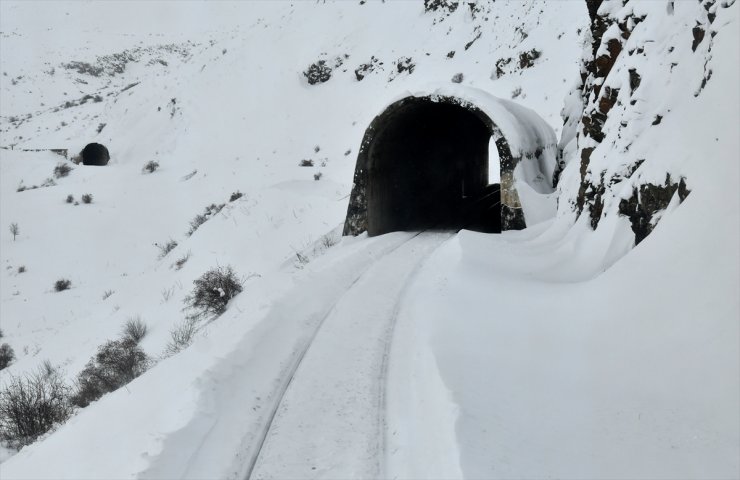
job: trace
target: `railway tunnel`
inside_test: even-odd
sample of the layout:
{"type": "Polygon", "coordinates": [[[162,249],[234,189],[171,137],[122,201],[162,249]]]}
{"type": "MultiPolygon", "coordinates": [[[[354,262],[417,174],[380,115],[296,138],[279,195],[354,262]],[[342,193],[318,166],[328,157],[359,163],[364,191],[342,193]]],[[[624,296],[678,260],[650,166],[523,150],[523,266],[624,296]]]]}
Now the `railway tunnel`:
{"type": "Polygon", "coordinates": [[[443,87],[432,92],[406,96],[390,104],[368,126],[360,146],[344,231],[344,235],[356,235],[366,231],[372,236],[390,232],[432,229],[450,230],[467,229],[491,233],[524,228],[528,222],[517,188],[525,188],[539,196],[553,192],[556,141],[554,132],[536,113],[507,100],[499,99],[477,89],[462,90],[458,86],[453,94],[448,94],[443,87]],[[489,169],[500,169],[500,183],[489,183],[489,169]],[[499,160],[489,164],[489,145],[496,150],[490,156],[499,160]]]}

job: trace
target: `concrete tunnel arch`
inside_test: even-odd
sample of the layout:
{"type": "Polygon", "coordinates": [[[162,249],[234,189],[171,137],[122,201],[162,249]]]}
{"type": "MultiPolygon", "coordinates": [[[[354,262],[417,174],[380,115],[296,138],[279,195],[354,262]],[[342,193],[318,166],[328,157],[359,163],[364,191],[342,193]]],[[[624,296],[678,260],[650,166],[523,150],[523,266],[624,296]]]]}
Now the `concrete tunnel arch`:
{"type": "Polygon", "coordinates": [[[557,151],[557,140],[553,129],[535,112],[513,102],[496,97],[478,89],[456,85],[439,87],[404,95],[387,106],[372,121],[366,130],[359,150],[343,235],[357,235],[366,231],[370,236],[401,230],[420,230],[429,228],[456,229],[463,228],[491,232],[526,228],[528,211],[519,190],[527,190],[526,200],[554,192],[554,175],[557,151]],[[488,147],[491,140],[495,142],[500,164],[500,185],[488,185],[488,147]]]}

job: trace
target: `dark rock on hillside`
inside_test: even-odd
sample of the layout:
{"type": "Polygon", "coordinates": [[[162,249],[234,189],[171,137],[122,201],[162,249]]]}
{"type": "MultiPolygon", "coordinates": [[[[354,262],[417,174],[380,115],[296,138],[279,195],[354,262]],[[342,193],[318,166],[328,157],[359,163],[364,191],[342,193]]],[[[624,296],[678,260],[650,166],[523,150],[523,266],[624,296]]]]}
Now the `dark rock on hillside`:
{"type": "Polygon", "coordinates": [[[635,234],[635,244],[637,245],[651,233],[655,226],[653,219],[657,213],[664,211],[677,192],[680,202],[684,201],[690,193],[683,177],[677,183],[671,180],[670,174],[666,174],[665,185],[644,184],[634,188],[630,198],[621,200],[619,207],[619,213],[630,219],[632,229],[635,234]]]}
{"type": "Polygon", "coordinates": [[[329,80],[331,77],[332,68],[327,65],[325,60],[320,60],[310,65],[303,73],[307,80],[310,85],[314,85],[319,83],[323,83],[329,80]]]}

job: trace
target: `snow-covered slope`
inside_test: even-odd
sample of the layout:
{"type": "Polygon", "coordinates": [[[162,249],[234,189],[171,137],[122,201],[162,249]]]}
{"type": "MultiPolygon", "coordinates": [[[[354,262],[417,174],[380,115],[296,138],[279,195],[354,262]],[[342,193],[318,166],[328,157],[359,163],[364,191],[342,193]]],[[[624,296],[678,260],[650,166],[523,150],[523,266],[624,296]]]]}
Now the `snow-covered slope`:
{"type": "Polygon", "coordinates": [[[599,11],[617,23],[640,17],[606,77],[580,77],[593,55],[587,2],[492,2],[426,11],[423,2],[262,2],[195,4],[175,9],[171,3],[17,3],[0,3],[0,147],[0,178],[0,315],[4,337],[18,358],[0,373],[0,383],[51,361],[71,382],[102,343],[118,336],[125,319],[139,315],[150,327],[141,347],[159,362],[141,377],[80,411],[65,424],[1,464],[2,478],[188,478],[386,476],[392,477],[735,478],[740,472],[738,419],[738,243],[738,5],[717,1],[711,31],[692,52],[694,21],[708,23],[707,11],[697,2],[608,2],[599,11]],[[339,240],[360,141],[369,122],[392,100],[461,74],[464,83],[535,110],[562,137],[563,159],[557,219],[520,232],[496,236],[469,233],[413,239],[404,233],[339,240]],[[172,329],[184,320],[183,301],[195,279],[212,266],[230,264],[245,278],[244,291],[216,321],[202,324],[193,346],[167,359],[163,355],[172,329]],[[677,194],[650,235],[634,249],[635,235],[618,205],[643,184],[663,185],[666,175],[685,181],[691,193],[679,207],[677,194]],[[107,144],[113,160],[104,168],[78,166],[54,185],[17,192],[19,185],[42,185],[62,157],[23,149],[65,148],[74,154],[91,140],[107,144]],[[591,88],[619,89],[598,143],[584,133],[582,119],[601,101],[591,88]],[[328,82],[310,86],[301,72],[319,59],[335,67],[328,82]],[[226,206],[188,237],[189,222],[212,203],[226,206]],[[349,321],[389,317],[394,321],[361,331],[349,321]],[[387,303],[370,301],[361,290],[382,288],[387,303]],[[531,68],[518,67],[522,53],[540,51],[531,68]],[[360,454],[335,442],[348,438],[369,448],[360,454]],[[92,204],[66,204],[66,196],[94,195],[92,204]],[[156,246],[173,239],[178,246],[162,259],[156,246]],[[59,277],[72,280],[71,290],[53,292],[59,277]],[[640,87],[629,89],[630,68],[641,73],[640,87]],[[161,165],[152,175],[140,171],[152,159],[161,165]],[[7,228],[14,221],[21,231],[15,240],[7,228]],[[357,335],[370,337],[361,354],[357,335]],[[314,159],[314,167],[298,167],[301,159],[314,159]],[[583,150],[594,148],[583,170],[583,150]],[[415,68],[399,72],[407,57],[415,68]],[[190,255],[180,270],[172,264],[190,255]],[[353,379],[352,370],[372,372],[353,379]]]}

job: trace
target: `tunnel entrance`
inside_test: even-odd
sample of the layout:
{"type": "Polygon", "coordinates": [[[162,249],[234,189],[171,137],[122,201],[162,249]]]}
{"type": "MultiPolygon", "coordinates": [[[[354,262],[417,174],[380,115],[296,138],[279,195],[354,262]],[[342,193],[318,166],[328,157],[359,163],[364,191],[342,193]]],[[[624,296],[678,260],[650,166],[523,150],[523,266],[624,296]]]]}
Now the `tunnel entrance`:
{"type": "Polygon", "coordinates": [[[419,230],[431,228],[448,229],[468,228],[490,232],[500,232],[500,211],[498,210],[497,185],[488,186],[489,170],[488,153],[491,130],[476,114],[461,106],[415,98],[385,117],[377,126],[376,134],[368,148],[367,231],[371,236],[399,230],[419,230]]]}
{"type": "Polygon", "coordinates": [[[364,232],[373,235],[402,230],[445,229],[467,229],[488,232],[526,228],[525,207],[534,220],[541,221],[543,208],[540,196],[554,192],[554,173],[557,151],[557,139],[553,130],[536,112],[473,87],[437,86],[432,92],[406,96],[386,107],[367,127],[359,150],[343,235],[357,235],[364,232]],[[523,206],[520,200],[519,188],[524,192],[528,203],[523,206]],[[489,152],[493,161],[490,166],[489,152]]]}
{"type": "Polygon", "coordinates": [[[81,156],[83,165],[104,166],[108,164],[110,157],[108,150],[104,145],[96,143],[90,143],[81,151],[80,156],[81,156]]]}

